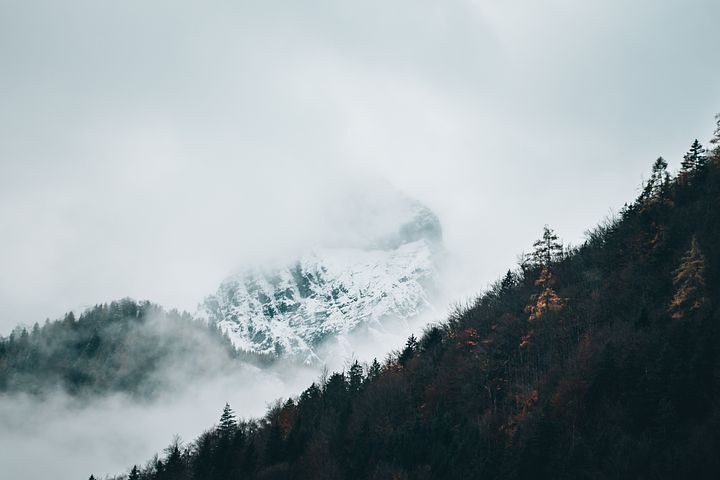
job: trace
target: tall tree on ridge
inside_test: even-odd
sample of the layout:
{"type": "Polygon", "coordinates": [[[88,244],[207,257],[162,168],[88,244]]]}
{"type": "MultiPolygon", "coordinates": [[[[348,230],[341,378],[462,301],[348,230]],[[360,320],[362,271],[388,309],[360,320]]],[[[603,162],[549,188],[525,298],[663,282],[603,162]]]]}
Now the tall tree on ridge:
{"type": "Polygon", "coordinates": [[[640,197],[642,202],[647,202],[659,197],[663,196],[668,185],[669,185],[670,179],[667,169],[668,165],[663,157],[658,157],[653,165],[650,179],[647,182],[640,197]]]}
{"type": "Polygon", "coordinates": [[[684,156],[682,163],[681,162],[680,178],[685,179],[690,175],[699,171],[702,170],[705,165],[706,157],[704,156],[705,150],[697,139],[695,139],[687,153],[684,156]]]}
{"type": "Polygon", "coordinates": [[[563,248],[558,236],[555,233],[548,225],[544,225],[542,237],[533,244],[534,251],[531,253],[530,258],[532,265],[536,267],[547,266],[556,261],[561,259],[563,255],[563,248]]]}
{"type": "Polygon", "coordinates": [[[407,341],[405,346],[398,358],[398,364],[403,365],[406,363],[414,356],[417,351],[418,347],[418,343],[416,337],[412,333],[407,341]]]}
{"type": "Polygon", "coordinates": [[[234,413],[230,407],[229,403],[226,403],[221,416],[219,425],[218,429],[220,433],[223,438],[230,438],[232,434],[236,431],[237,425],[235,419],[234,413]]]}
{"type": "Polygon", "coordinates": [[[368,373],[366,379],[368,382],[373,380],[377,378],[380,374],[382,370],[382,368],[380,364],[377,360],[377,358],[374,358],[373,361],[368,369],[368,373]]]}
{"type": "Polygon", "coordinates": [[[363,368],[356,359],[349,369],[348,375],[349,379],[349,387],[351,392],[355,392],[359,391],[361,386],[363,382],[363,368]]]}

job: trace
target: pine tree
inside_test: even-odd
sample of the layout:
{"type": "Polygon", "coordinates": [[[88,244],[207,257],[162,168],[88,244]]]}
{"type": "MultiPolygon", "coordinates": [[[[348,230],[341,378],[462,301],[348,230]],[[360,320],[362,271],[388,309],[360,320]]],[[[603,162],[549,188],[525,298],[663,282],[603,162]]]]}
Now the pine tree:
{"type": "Polygon", "coordinates": [[[681,164],[680,177],[682,178],[686,178],[690,175],[700,170],[702,170],[705,165],[706,159],[704,155],[705,150],[697,139],[695,139],[692,144],[689,150],[685,155],[681,164]]]}
{"type": "Polygon", "coordinates": [[[128,479],[129,480],[139,480],[139,471],[137,467],[137,465],[134,465],[129,474],[128,479]]]}
{"type": "Polygon", "coordinates": [[[76,321],[76,319],[74,314],[71,310],[71,312],[67,313],[64,318],[63,321],[64,322],[71,325],[75,323],[76,321]]]}
{"type": "Polygon", "coordinates": [[[370,382],[377,378],[380,374],[382,370],[381,364],[377,361],[377,358],[374,358],[368,370],[366,381],[370,382]]]}
{"type": "Polygon", "coordinates": [[[545,224],[542,237],[533,244],[534,250],[530,256],[531,264],[536,267],[546,266],[562,258],[562,245],[559,241],[559,238],[551,228],[546,225],[545,224]]]}
{"type": "Polygon", "coordinates": [[[417,350],[418,344],[415,337],[412,333],[406,342],[405,347],[398,358],[398,363],[403,365],[413,357],[417,350]]]}
{"type": "Polygon", "coordinates": [[[349,387],[351,392],[358,392],[363,382],[363,369],[361,365],[356,360],[351,366],[348,373],[349,375],[349,387]]]}
{"type": "Polygon", "coordinates": [[[227,402],[221,415],[219,424],[218,429],[222,438],[229,438],[236,432],[237,426],[234,413],[227,402]]]}
{"type": "Polygon", "coordinates": [[[663,196],[671,179],[667,171],[668,163],[660,156],[653,165],[650,179],[646,184],[641,195],[641,202],[647,202],[659,197],[663,196]]]}
{"type": "Polygon", "coordinates": [[[171,445],[166,449],[167,455],[165,466],[165,476],[174,480],[176,479],[180,479],[184,471],[184,464],[180,447],[181,446],[179,437],[176,436],[171,445]]]}
{"type": "Polygon", "coordinates": [[[507,294],[516,284],[517,280],[516,275],[511,271],[513,270],[508,270],[506,274],[501,281],[499,289],[499,295],[507,294]]]}
{"type": "Polygon", "coordinates": [[[675,277],[673,282],[676,288],[676,292],[669,308],[671,314],[674,319],[680,319],[685,318],[691,314],[702,309],[708,302],[705,289],[705,278],[706,260],[699,247],[696,237],[693,236],[690,247],[683,257],[680,266],[675,272],[675,277]]]}

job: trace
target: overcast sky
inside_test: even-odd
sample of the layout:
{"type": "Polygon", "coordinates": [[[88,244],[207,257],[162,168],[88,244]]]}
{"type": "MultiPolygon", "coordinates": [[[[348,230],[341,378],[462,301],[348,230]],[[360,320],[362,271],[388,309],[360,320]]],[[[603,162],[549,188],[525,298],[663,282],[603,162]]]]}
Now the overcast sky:
{"type": "Polygon", "coordinates": [[[0,333],[7,334],[14,324],[58,317],[69,308],[130,296],[191,310],[231,270],[246,262],[282,256],[343,233],[327,205],[342,206],[343,191],[356,189],[355,178],[378,178],[433,208],[442,220],[447,247],[464,267],[457,298],[479,290],[514,263],[548,222],[566,240],[579,244],[585,230],[635,196],[654,158],[663,154],[674,168],[694,137],[704,142],[712,135],[713,114],[720,110],[720,69],[717,26],[720,4],[717,0],[601,0],[537,0],[191,1],[0,0],[0,333]]]}

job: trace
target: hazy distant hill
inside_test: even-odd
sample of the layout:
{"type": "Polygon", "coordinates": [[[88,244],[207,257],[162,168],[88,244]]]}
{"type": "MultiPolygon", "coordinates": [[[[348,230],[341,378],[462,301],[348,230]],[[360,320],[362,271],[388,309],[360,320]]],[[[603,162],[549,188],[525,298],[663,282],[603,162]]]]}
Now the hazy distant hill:
{"type": "Polygon", "coordinates": [[[73,394],[83,394],[119,392],[142,396],[152,395],[176,381],[210,374],[227,365],[243,362],[263,363],[262,356],[237,352],[226,338],[214,326],[195,320],[188,313],[168,312],[154,304],[126,299],[92,307],[77,317],[71,312],[61,320],[36,325],[30,330],[18,328],[7,338],[0,338],[0,393],[22,392],[40,394],[60,389],[73,394]]]}

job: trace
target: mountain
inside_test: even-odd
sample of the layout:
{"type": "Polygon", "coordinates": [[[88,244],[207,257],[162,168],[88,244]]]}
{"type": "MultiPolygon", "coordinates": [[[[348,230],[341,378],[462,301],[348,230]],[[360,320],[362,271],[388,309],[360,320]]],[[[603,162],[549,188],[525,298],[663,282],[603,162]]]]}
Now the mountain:
{"type": "Polygon", "coordinates": [[[395,203],[397,223],[374,237],[366,239],[364,244],[350,247],[337,246],[313,249],[291,264],[275,269],[252,269],[239,272],[226,279],[215,294],[207,297],[196,315],[218,325],[238,349],[255,353],[295,358],[307,363],[319,360],[317,349],[324,341],[344,336],[361,328],[382,330],[386,322],[405,322],[417,316],[432,304],[439,259],[443,252],[441,227],[436,215],[426,207],[412,200],[407,199],[395,203]]]}
{"type": "Polygon", "coordinates": [[[267,367],[281,356],[308,362],[318,360],[317,347],[330,338],[337,339],[364,328],[370,331],[383,330],[388,323],[408,321],[423,311],[432,303],[438,260],[442,255],[441,227],[437,218],[427,207],[392,192],[378,196],[376,207],[359,219],[364,231],[373,235],[359,235],[346,247],[333,246],[312,250],[288,267],[275,269],[256,269],[233,275],[221,285],[217,294],[206,299],[199,311],[200,318],[172,310],[168,311],[155,304],[126,299],[70,312],[60,319],[30,328],[17,327],[8,337],[0,337],[0,393],[27,393],[42,395],[60,390],[76,396],[85,396],[121,393],[140,398],[152,397],[181,383],[249,365],[267,367]]]}
{"type": "Polygon", "coordinates": [[[165,455],[134,471],[134,478],[158,479],[451,479],[716,478],[720,466],[720,260],[720,151],[719,147],[707,156],[689,152],[677,177],[670,179],[664,160],[659,159],[640,196],[614,217],[588,232],[587,239],[579,248],[566,249],[548,227],[532,253],[468,307],[460,309],[444,324],[430,327],[420,339],[409,338],[404,349],[391,355],[384,364],[358,365],[322,378],[297,397],[277,404],[261,420],[236,422],[228,407],[220,424],[187,445],[171,444],[165,455]]]}

